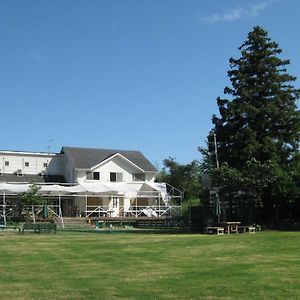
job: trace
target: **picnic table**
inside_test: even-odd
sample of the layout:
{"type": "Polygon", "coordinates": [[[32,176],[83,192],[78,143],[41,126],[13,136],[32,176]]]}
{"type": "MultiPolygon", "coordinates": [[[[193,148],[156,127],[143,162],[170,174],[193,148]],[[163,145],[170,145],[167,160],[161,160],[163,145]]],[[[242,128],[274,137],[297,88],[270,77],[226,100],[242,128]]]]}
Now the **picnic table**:
{"type": "Polygon", "coordinates": [[[52,232],[56,233],[57,225],[54,223],[24,223],[26,224],[22,224],[19,228],[19,234],[24,234],[25,229],[26,230],[30,230],[35,232],[36,233],[48,232],[52,232]]]}
{"type": "Polygon", "coordinates": [[[225,228],[226,233],[230,234],[231,233],[239,233],[238,229],[238,225],[242,223],[240,222],[233,221],[235,222],[229,221],[231,222],[223,222],[219,223],[225,228]]]}
{"type": "Polygon", "coordinates": [[[223,227],[219,227],[209,226],[210,227],[206,227],[204,231],[204,232],[208,234],[212,234],[223,235],[224,233],[224,229],[223,227]]]}

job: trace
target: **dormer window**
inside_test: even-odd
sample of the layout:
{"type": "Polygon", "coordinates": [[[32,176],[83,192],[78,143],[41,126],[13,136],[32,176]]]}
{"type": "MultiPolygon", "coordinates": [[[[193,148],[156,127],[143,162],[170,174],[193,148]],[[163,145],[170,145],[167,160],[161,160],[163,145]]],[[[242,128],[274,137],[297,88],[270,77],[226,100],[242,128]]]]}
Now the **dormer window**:
{"type": "Polygon", "coordinates": [[[133,175],[132,173],[133,181],[145,181],[145,174],[141,173],[134,173],[133,175]]]}

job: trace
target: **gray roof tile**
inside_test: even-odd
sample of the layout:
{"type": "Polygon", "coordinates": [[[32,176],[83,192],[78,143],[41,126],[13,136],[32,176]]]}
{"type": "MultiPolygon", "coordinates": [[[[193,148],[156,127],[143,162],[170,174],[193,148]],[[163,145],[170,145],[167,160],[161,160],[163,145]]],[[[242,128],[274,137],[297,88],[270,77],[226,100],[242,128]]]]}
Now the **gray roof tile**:
{"type": "Polygon", "coordinates": [[[22,176],[18,176],[14,174],[10,174],[4,173],[0,175],[0,183],[5,183],[14,182],[23,183],[21,182],[28,183],[38,183],[49,182],[54,183],[54,182],[58,183],[58,182],[62,183],[66,182],[64,176],[60,175],[45,175],[41,176],[37,174],[23,174],[22,176]]]}
{"type": "Polygon", "coordinates": [[[140,151],[123,150],[103,149],[88,148],[68,147],[62,147],[61,153],[65,153],[67,156],[71,157],[75,164],[75,168],[84,169],[89,169],[117,153],[121,154],[123,156],[139,167],[145,171],[149,171],[156,172],[156,168],[146,158],[140,151]]]}

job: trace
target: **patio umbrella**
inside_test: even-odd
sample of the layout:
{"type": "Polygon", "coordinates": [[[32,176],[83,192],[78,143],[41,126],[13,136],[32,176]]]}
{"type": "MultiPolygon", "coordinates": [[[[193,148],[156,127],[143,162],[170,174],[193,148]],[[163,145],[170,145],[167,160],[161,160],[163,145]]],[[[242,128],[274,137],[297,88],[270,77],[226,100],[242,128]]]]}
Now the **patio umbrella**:
{"type": "Polygon", "coordinates": [[[219,197],[219,195],[217,192],[215,195],[214,207],[215,213],[218,218],[218,222],[220,222],[221,210],[221,205],[219,197]]]}
{"type": "Polygon", "coordinates": [[[48,219],[49,215],[48,207],[46,201],[43,206],[43,210],[42,211],[43,217],[44,219],[48,219]]]}

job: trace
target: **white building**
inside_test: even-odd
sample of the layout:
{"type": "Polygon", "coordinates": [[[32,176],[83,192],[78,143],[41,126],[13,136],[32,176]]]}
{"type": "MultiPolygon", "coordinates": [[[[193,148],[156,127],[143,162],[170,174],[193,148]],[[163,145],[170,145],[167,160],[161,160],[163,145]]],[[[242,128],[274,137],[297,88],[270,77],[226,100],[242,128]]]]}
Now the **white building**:
{"type": "Polygon", "coordinates": [[[3,203],[0,209],[0,213],[3,219],[9,218],[10,209],[17,194],[29,189],[30,184],[34,183],[41,187],[39,192],[48,200],[48,205],[57,216],[81,216],[99,218],[125,217],[129,218],[146,217],[161,217],[172,216],[176,211],[176,207],[182,200],[182,192],[163,183],[158,183],[154,181],[157,170],[141,152],[122,150],[63,147],[60,153],[48,153],[13,151],[0,151],[0,196],[2,193],[3,203]]]}

